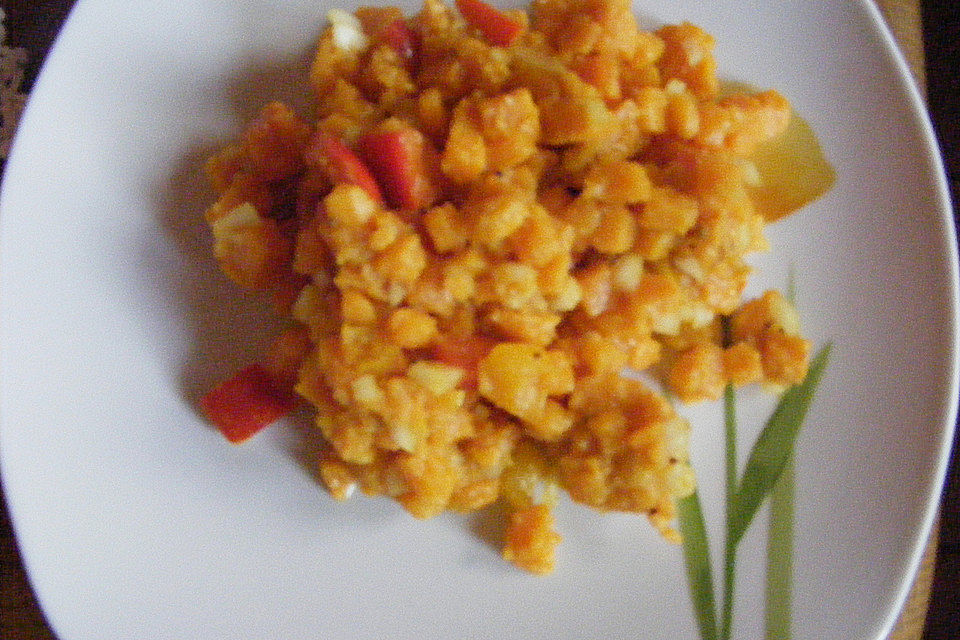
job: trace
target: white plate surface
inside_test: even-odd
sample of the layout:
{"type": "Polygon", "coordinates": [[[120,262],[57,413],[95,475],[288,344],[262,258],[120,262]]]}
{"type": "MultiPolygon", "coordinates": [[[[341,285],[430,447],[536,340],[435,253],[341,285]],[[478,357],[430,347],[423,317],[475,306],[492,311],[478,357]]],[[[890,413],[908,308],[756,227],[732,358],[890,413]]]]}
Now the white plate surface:
{"type": "MultiPolygon", "coordinates": [[[[233,136],[266,99],[297,96],[305,62],[328,7],[327,0],[142,0],[81,0],[71,15],[35,88],[2,185],[0,445],[4,487],[23,556],[46,615],[62,640],[285,638],[696,638],[679,550],[661,541],[643,520],[598,515],[565,503],[558,514],[564,542],[555,576],[533,579],[502,562],[481,519],[448,515],[420,523],[387,500],[363,498],[336,505],[303,470],[301,446],[289,426],[271,429],[243,447],[231,447],[198,417],[194,406],[203,389],[260,355],[274,326],[261,299],[242,299],[215,269],[201,217],[207,193],[198,169],[203,156],[233,136]]],[[[904,596],[933,516],[953,427],[957,389],[957,274],[952,219],[928,121],[875,9],[862,1],[737,0],[657,2],[637,0],[638,14],[656,22],[692,20],[716,35],[721,76],[781,90],[813,125],[838,173],[837,185],[826,197],[769,230],[774,252],[761,257],[749,293],[784,284],[794,268],[806,333],[817,343],[836,341],[833,359],[798,446],[794,638],[879,639],[889,627],[904,596]]],[[[715,552],[722,533],[720,416],[716,405],[689,412],[694,421],[693,454],[715,552]]],[[[761,638],[765,516],[758,519],[741,547],[736,618],[737,637],[761,638]]],[[[751,443],[770,401],[757,391],[743,394],[741,451],[751,443]]]]}

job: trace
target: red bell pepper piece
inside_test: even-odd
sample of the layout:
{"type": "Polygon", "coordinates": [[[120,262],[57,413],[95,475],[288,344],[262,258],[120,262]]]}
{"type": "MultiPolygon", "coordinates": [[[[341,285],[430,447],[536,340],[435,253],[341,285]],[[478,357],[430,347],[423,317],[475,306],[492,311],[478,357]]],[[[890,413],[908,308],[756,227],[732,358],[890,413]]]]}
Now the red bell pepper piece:
{"type": "Polygon", "coordinates": [[[430,150],[423,135],[414,129],[407,127],[389,131],[374,131],[363,136],[358,140],[357,151],[370,168],[383,190],[387,203],[394,208],[410,210],[418,210],[430,205],[435,195],[435,190],[431,182],[428,167],[428,154],[430,150]]]}
{"type": "Polygon", "coordinates": [[[476,389],[478,381],[478,369],[480,361],[499,343],[495,340],[484,336],[473,336],[458,338],[447,338],[437,342],[431,347],[431,354],[434,359],[442,363],[461,369],[465,372],[458,386],[467,389],[476,389]]]}
{"type": "Polygon", "coordinates": [[[321,131],[316,134],[305,152],[305,157],[308,162],[326,167],[333,181],[354,184],[362,188],[375,200],[382,205],[384,201],[379,186],[367,167],[354,152],[347,147],[337,137],[321,131]]]}
{"type": "Polygon", "coordinates": [[[489,42],[495,45],[505,47],[513,43],[523,30],[523,25],[503,12],[481,0],[455,0],[455,4],[467,23],[479,30],[489,42]]]}
{"type": "Polygon", "coordinates": [[[416,33],[410,29],[405,20],[401,18],[394,21],[384,28],[380,35],[381,40],[390,47],[395,50],[409,72],[413,73],[417,69],[419,61],[419,40],[416,33]]]}
{"type": "Polygon", "coordinates": [[[254,364],[245,368],[204,395],[200,402],[202,411],[230,442],[236,444],[243,442],[270,424],[292,411],[299,402],[293,393],[280,389],[274,379],[262,365],[254,364]]]}

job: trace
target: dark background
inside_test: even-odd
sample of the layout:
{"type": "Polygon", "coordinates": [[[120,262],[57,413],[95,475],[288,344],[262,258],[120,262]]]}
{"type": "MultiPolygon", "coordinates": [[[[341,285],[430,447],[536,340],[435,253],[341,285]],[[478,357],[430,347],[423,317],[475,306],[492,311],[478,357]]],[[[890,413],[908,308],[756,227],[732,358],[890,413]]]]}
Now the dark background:
{"type": "MultiPolygon", "coordinates": [[[[960,205],[960,2],[956,0],[924,0],[922,4],[924,45],[926,64],[928,105],[941,146],[950,183],[955,222],[960,205]]],[[[960,640],[960,457],[956,438],[942,507],[938,555],[931,602],[924,637],[929,640],[960,640]]]]}
{"type": "MultiPolygon", "coordinates": [[[[922,15],[928,104],[944,157],[955,211],[960,203],[960,0],[922,0],[922,15]]],[[[927,640],[960,640],[960,467],[960,457],[955,443],[942,505],[937,560],[930,605],[923,637],[927,640]]],[[[28,92],[45,53],[73,4],[73,0],[5,0],[0,3],[7,15],[8,45],[25,47],[31,54],[23,90],[28,92]]],[[[7,620],[11,610],[27,610],[27,619],[20,618],[14,625],[13,621],[0,621],[0,639],[17,640],[26,632],[30,638],[51,638],[37,609],[31,606],[30,596],[11,586],[24,583],[23,572],[12,551],[15,545],[5,507],[0,512],[0,574],[3,578],[0,588],[0,616],[7,620]]]]}

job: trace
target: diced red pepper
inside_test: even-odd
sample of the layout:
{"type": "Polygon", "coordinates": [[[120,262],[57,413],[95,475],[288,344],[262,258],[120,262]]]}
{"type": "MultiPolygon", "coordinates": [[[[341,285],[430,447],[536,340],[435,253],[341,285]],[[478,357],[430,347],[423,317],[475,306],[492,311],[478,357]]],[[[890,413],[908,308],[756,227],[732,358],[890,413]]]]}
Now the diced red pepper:
{"type": "Polygon", "coordinates": [[[314,164],[325,166],[334,182],[344,182],[354,184],[362,188],[375,200],[379,203],[383,204],[383,196],[377,183],[367,167],[354,152],[344,145],[342,141],[330,134],[321,131],[316,134],[305,152],[306,160],[314,164]]]}
{"type": "Polygon", "coordinates": [[[481,0],[455,0],[456,6],[467,22],[481,32],[488,41],[495,45],[506,47],[513,43],[523,30],[523,25],[509,16],[505,13],[481,0]]]}
{"type": "Polygon", "coordinates": [[[236,444],[243,442],[270,424],[291,412],[299,404],[296,396],[291,392],[280,389],[274,379],[262,365],[254,364],[245,368],[204,395],[200,402],[202,411],[230,442],[236,444]]]}
{"type": "Polygon", "coordinates": [[[408,71],[412,73],[417,69],[419,61],[419,39],[416,33],[411,30],[404,19],[397,19],[384,28],[380,35],[383,42],[396,51],[408,71]]]}
{"type": "Polygon", "coordinates": [[[478,380],[478,368],[480,363],[498,343],[495,339],[477,335],[460,338],[447,338],[436,343],[432,347],[432,357],[438,361],[448,365],[462,369],[465,373],[458,386],[467,389],[476,389],[478,380]]]}
{"type": "Polygon", "coordinates": [[[387,202],[391,207],[409,210],[417,210],[430,206],[436,194],[435,190],[431,182],[428,167],[428,154],[431,150],[422,134],[413,128],[406,127],[389,131],[377,131],[364,135],[358,140],[357,149],[360,156],[368,165],[382,188],[387,202]]]}

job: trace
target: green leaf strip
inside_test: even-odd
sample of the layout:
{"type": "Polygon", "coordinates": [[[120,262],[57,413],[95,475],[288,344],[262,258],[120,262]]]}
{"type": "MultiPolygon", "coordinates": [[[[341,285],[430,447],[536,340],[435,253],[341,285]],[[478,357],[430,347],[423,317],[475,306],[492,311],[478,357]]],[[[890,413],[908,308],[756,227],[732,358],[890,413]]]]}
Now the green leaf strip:
{"type": "MultiPolygon", "coordinates": [[[[789,640],[792,630],[792,608],[795,511],[795,453],[793,451],[770,495],[770,510],[766,557],[765,611],[764,621],[766,640],[789,640]]],[[[791,303],[796,304],[796,269],[791,265],[787,278],[786,296],[791,303]]]]}
{"type": "Polygon", "coordinates": [[[828,343],[816,355],[812,361],[808,373],[803,382],[790,388],[784,393],[749,454],[741,482],[732,505],[729,525],[730,541],[735,548],[752,521],[760,505],[772,490],[788,460],[792,457],[795,440],[815,394],[830,355],[832,344],[828,343]]]}
{"type": "Polygon", "coordinates": [[[783,470],[770,496],[770,517],[767,550],[765,620],[765,640],[789,640],[791,632],[794,524],[794,506],[795,488],[793,459],[790,459],[783,470]]]}
{"type": "Polygon", "coordinates": [[[693,494],[677,502],[679,528],[683,539],[683,552],[690,592],[702,640],[717,640],[716,607],[713,586],[713,581],[708,540],[698,492],[693,494]]]}
{"type": "Polygon", "coordinates": [[[724,398],[725,454],[725,472],[726,480],[725,487],[726,521],[723,582],[723,597],[719,632],[721,640],[727,640],[731,635],[733,602],[734,598],[736,549],[731,543],[732,537],[730,527],[733,502],[737,493],[737,437],[736,394],[732,384],[728,384],[725,389],[724,398]]]}
{"type": "Polygon", "coordinates": [[[737,429],[736,406],[736,394],[732,384],[728,384],[725,389],[724,396],[725,451],[726,495],[728,509],[731,499],[737,494],[737,457],[736,434],[737,429]]]}
{"type": "Polygon", "coordinates": [[[723,608],[721,616],[720,636],[720,640],[729,640],[732,633],[732,618],[735,586],[736,564],[736,546],[728,542],[725,546],[724,567],[724,577],[723,608]]]}

